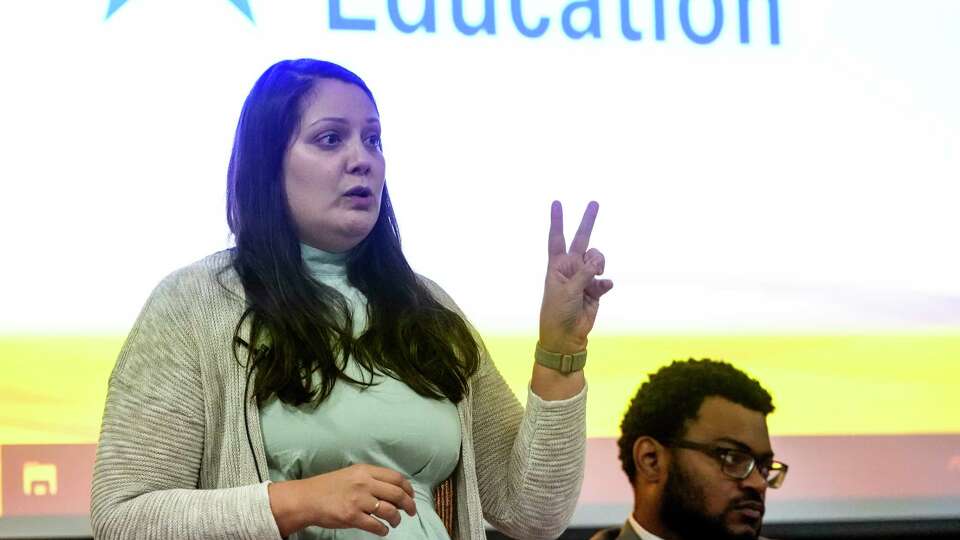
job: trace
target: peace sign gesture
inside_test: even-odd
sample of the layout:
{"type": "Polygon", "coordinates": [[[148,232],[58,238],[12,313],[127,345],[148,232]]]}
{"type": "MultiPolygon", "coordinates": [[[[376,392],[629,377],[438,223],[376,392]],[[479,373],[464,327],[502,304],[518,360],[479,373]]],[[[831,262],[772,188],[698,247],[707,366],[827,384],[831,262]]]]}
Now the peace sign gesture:
{"type": "Polygon", "coordinates": [[[598,205],[595,201],[588,204],[578,229],[568,250],[564,239],[562,205],[557,201],[553,201],[551,209],[551,220],[548,243],[548,265],[540,316],[540,346],[544,349],[555,353],[572,354],[586,349],[587,337],[594,324],[598,310],[600,297],[613,287],[612,280],[596,278],[604,272],[605,261],[603,254],[595,248],[588,248],[590,237],[598,211],[598,205]]]}

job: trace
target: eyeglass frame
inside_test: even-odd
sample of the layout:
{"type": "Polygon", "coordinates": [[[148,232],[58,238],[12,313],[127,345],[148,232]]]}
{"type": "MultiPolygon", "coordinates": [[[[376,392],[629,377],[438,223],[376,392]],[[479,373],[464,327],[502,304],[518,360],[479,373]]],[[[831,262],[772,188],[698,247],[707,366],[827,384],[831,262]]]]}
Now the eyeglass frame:
{"type": "Polygon", "coordinates": [[[768,465],[758,468],[759,458],[750,452],[734,448],[730,448],[679,439],[666,442],[665,446],[699,451],[717,460],[723,473],[732,478],[739,480],[745,480],[756,469],[768,487],[775,489],[782,487],[789,467],[786,463],[775,460],[770,460],[768,465]],[[749,457],[749,464],[746,471],[742,476],[731,473],[727,469],[730,465],[724,461],[724,456],[733,453],[749,457]],[[771,479],[769,476],[771,472],[780,472],[771,479]],[[775,485],[772,480],[776,480],[775,485]]]}

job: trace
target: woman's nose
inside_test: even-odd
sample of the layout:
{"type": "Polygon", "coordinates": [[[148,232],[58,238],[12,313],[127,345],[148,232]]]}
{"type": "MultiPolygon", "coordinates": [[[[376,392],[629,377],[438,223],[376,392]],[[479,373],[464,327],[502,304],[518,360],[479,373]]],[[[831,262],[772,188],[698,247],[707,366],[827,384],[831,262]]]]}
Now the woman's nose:
{"type": "Polygon", "coordinates": [[[361,175],[366,175],[370,173],[372,165],[368,152],[362,140],[357,139],[351,145],[348,158],[347,169],[350,174],[361,175]]]}

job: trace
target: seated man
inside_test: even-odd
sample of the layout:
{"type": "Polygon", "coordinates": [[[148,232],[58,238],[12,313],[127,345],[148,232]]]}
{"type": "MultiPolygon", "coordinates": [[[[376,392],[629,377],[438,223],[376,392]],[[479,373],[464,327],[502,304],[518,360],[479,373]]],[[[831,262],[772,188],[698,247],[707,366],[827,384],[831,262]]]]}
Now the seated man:
{"type": "Polygon", "coordinates": [[[634,490],[633,513],[622,528],[598,532],[591,540],[754,540],[760,537],[766,489],[781,487],[788,467],[774,460],[765,417],[774,409],[770,394],[756,381],[727,363],[709,360],[689,360],[674,363],[652,374],[633,399],[621,425],[622,435],[619,440],[620,460],[634,490]]]}

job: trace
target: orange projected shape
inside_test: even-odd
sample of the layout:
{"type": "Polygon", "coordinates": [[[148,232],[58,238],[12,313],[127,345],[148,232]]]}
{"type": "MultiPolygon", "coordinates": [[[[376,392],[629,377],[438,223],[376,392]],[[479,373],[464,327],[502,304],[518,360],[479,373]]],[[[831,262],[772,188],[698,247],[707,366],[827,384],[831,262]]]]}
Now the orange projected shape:
{"type": "Polygon", "coordinates": [[[947,470],[953,473],[960,473],[960,455],[955,455],[951,457],[948,463],[947,470]]]}
{"type": "Polygon", "coordinates": [[[30,496],[35,496],[56,495],[58,491],[57,468],[55,464],[30,461],[24,463],[22,470],[23,486],[23,494],[30,496]]]}

